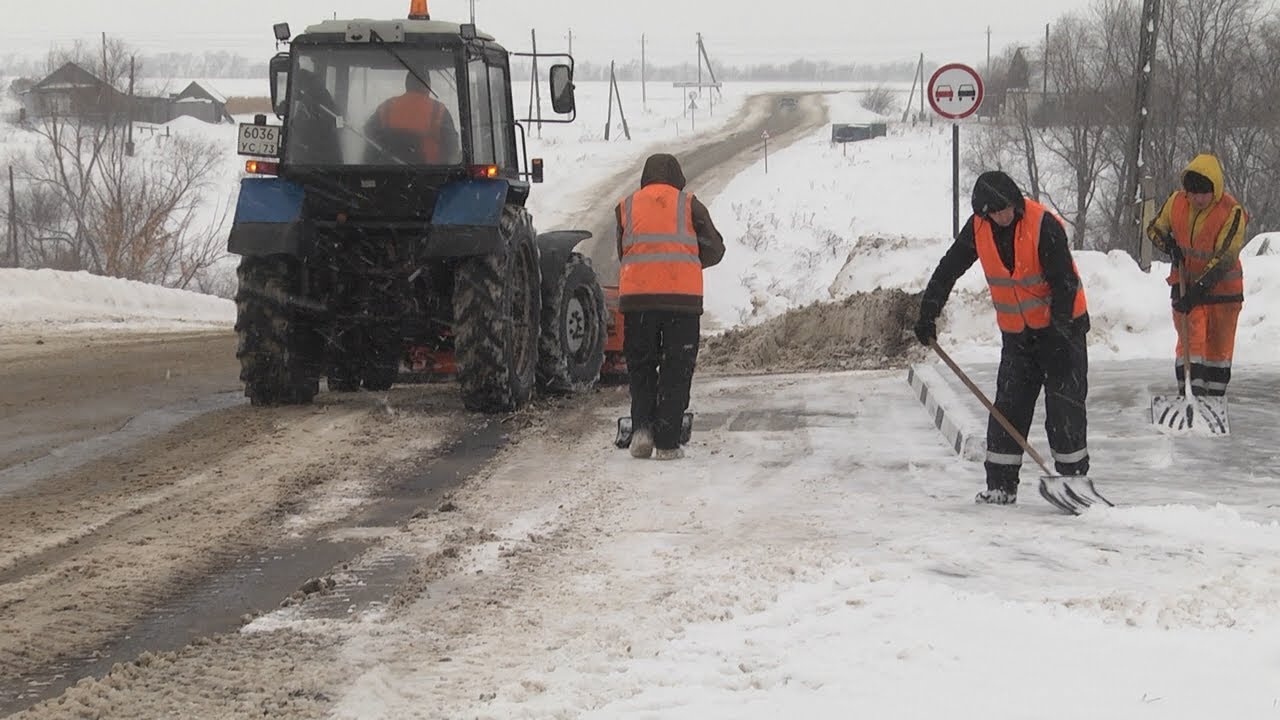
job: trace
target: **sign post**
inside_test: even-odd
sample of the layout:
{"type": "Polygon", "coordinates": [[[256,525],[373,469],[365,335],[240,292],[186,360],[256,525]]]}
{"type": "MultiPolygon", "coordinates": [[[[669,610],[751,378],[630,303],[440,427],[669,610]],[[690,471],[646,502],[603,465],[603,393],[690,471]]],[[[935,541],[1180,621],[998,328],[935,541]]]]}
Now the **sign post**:
{"type": "Polygon", "coordinates": [[[768,172],[768,144],[769,134],[766,130],[762,132],[764,161],[764,171],[766,175],[768,172]]]}
{"type": "Polygon", "coordinates": [[[953,195],[953,238],[959,235],[959,125],[957,121],[973,115],[981,105],[984,95],[984,87],[981,77],[972,67],[958,63],[950,63],[940,67],[933,73],[925,92],[931,107],[939,116],[952,121],[953,163],[952,173],[953,195]]]}

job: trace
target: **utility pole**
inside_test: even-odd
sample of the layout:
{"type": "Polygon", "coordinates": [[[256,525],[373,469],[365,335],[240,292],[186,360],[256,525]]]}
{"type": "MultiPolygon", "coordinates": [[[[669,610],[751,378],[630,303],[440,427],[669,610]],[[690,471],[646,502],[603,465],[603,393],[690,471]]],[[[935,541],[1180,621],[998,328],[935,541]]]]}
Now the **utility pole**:
{"type": "Polygon", "coordinates": [[[1142,257],[1146,240],[1141,227],[1141,206],[1140,181],[1145,173],[1145,162],[1143,156],[1152,70],[1155,59],[1160,0],[1144,0],[1140,26],[1140,44],[1135,73],[1135,98],[1129,136],[1123,166],[1124,170],[1121,202],[1122,220],[1129,227],[1120,227],[1122,233],[1134,232],[1136,226],[1137,245],[1134,257],[1142,257]]]}
{"type": "Polygon", "coordinates": [[[989,25],[986,30],[987,43],[986,46],[986,61],[985,72],[990,74],[991,64],[991,29],[989,25]]]}
{"type": "Polygon", "coordinates": [[[17,213],[16,196],[14,174],[14,170],[11,165],[9,168],[9,223],[10,251],[12,267],[19,267],[18,235],[17,230],[17,213]]]}
{"type": "Polygon", "coordinates": [[[1047,85],[1049,74],[1050,25],[1046,22],[1045,33],[1045,48],[1043,62],[1042,93],[1047,96],[1047,85]]]}
{"type": "Polygon", "coordinates": [[[641,43],[641,70],[642,92],[642,109],[647,110],[646,72],[646,39],[645,34],[642,34],[641,43]]]}
{"type": "Polygon", "coordinates": [[[126,156],[130,157],[134,155],[135,147],[133,136],[134,115],[133,114],[135,103],[134,91],[135,77],[135,56],[131,55],[130,62],[130,71],[129,86],[128,105],[126,113],[127,131],[127,136],[125,148],[126,156]]]}
{"type": "Polygon", "coordinates": [[[697,35],[697,70],[698,94],[701,95],[702,85],[702,37],[700,31],[697,35]]]}
{"type": "Polygon", "coordinates": [[[536,102],[536,116],[538,136],[541,139],[541,106],[536,37],[536,30],[531,28],[532,60],[530,106],[529,119],[532,121],[534,117],[534,107],[536,102]]]}

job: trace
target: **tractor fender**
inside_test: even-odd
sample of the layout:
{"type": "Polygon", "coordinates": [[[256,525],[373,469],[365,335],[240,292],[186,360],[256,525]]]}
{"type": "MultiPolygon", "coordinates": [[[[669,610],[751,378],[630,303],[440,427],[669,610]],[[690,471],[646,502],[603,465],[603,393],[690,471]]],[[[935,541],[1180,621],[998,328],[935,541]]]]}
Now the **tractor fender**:
{"type": "Polygon", "coordinates": [[[536,242],[539,252],[541,274],[545,290],[548,282],[558,282],[562,271],[574,249],[582,242],[592,237],[592,232],[581,230],[559,230],[537,234],[536,242]]]}
{"type": "Polygon", "coordinates": [[[232,227],[228,241],[228,252],[244,256],[288,255],[302,257],[310,252],[311,235],[302,216],[304,189],[300,185],[278,177],[242,179],[232,227]]]}
{"type": "Polygon", "coordinates": [[[457,257],[492,254],[505,250],[501,226],[504,209],[508,202],[510,184],[507,179],[471,179],[449,182],[441,187],[432,213],[430,237],[426,249],[426,255],[433,257],[457,257]]]}

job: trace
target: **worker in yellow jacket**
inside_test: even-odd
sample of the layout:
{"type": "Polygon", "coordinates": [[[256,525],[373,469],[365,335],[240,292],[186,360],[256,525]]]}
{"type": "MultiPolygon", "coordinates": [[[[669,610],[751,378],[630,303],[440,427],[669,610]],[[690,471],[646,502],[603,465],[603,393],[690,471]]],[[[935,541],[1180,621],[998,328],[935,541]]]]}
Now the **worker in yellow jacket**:
{"type": "MultiPolygon", "coordinates": [[[[1245,243],[1248,215],[1238,201],[1225,191],[1223,170],[1218,159],[1211,154],[1199,154],[1187,165],[1181,176],[1181,188],[1170,195],[1158,216],[1146,229],[1154,246],[1171,257],[1173,264],[1166,281],[1170,284],[1174,324],[1178,334],[1177,358],[1181,358],[1184,338],[1181,315],[1187,315],[1188,325],[1192,391],[1194,395],[1223,396],[1230,381],[1237,323],[1244,299],[1244,277],[1239,255],[1245,243]],[[1180,291],[1180,273],[1185,273],[1186,293],[1180,291]]],[[[1179,388],[1185,382],[1183,365],[1180,360],[1174,366],[1179,388]]]]}

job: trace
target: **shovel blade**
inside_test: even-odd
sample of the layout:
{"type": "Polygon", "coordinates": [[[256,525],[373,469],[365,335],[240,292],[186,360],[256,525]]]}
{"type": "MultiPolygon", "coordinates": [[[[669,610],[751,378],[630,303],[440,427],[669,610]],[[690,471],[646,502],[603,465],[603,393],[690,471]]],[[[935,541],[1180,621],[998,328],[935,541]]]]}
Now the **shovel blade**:
{"type": "Polygon", "coordinates": [[[1077,515],[1093,505],[1098,504],[1113,507],[1114,504],[1098,492],[1092,479],[1085,476],[1041,476],[1039,484],[1039,493],[1048,502],[1064,512],[1077,515]]]}
{"type": "Polygon", "coordinates": [[[1151,406],[1152,423],[1159,431],[1173,435],[1193,435],[1217,437],[1229,435],[1230,430],[1227,398],[1219,396],[1178,396],[1153,396],[1151,406]]]}
{"type": "MultiPolygon", "coordinates": [[[[616,448],[629,448],[634,432],[634,424],[630,416],[618,417],[617,424],[617,432],[614,443],[616,448]]],[[[680,445],[687,445],[691,438],[693,416],[692,412],[685,412],[682,417],[679,441],[680,445]]]]}

